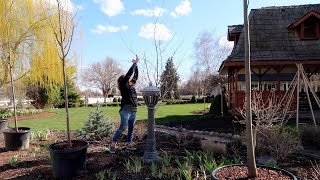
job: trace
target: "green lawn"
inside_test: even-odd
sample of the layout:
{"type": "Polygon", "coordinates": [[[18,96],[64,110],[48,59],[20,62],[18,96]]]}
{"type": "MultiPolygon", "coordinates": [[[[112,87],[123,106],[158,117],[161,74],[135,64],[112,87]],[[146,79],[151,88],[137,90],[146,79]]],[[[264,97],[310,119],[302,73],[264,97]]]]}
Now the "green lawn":
{"type": "MultiPolygon", "coordinates": [[[[182,104],[180,105],[163,105],[159,107],[156,113],[156,120],[158,124],[168,122],[189,120],[199,115],[193,115],[191,111],[202,109],[204,108],[204,104],[182,104]]],[[[51,117],[45,118],[39,118],[20,121],[18,122],[18,126],[23,126],[33,128],[31,129],[35,131],[47,129],[56,130],[65,130],[65,109],[49,109],[45,111],[57,113],[51,117]]],[[[96,108],[90,107],[86,108],[82,107],[83,108],[71,108],[69,109],[71,129],[75,130],[83,127],[84,122],[88,117],[91,111],[97,110],[96,108]]],[[[111,118],[115,121],[119,121],[119,107],[100,107],[104,114],[111,118]]],[[[138,107],[137,120],[147,120],[147,109],[144,105],[140,107],[138,107]]],[[[209,104],[206,104],[207,108],[209,104]]],[[[13,122],[10,123],[13,125],[13,122]]]]}

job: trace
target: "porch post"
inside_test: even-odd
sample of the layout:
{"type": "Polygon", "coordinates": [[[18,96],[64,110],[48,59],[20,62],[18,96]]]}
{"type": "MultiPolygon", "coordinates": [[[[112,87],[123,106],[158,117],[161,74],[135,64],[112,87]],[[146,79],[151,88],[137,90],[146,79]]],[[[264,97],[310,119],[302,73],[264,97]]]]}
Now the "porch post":
{"type": "Polygon", "coordinates": [[[231,70],[232,69],[228,68],[228,102],[229,108],[233,108],[232,107],[231,101],[232,103],[231,98],[232,100],[231,88],[232,84],[232,80],[231,76],[232,76],[231,70]]]}
{"type": "Polygon", "coordinates": [[[277,91],[280,91],[280,70],[277,70],[277,91]]]}
{"type": "Polygon", "coordinates": [[[236,95],[238,84],[237,86],[238,80],[238,73],[239,69],[237,66],[235,69],[235,90],[234,88],[235,96],[235,101],[234,101],[235,103],[235,107],[238,108],[239,108],[238,105],[239,97],[238,99],[237,93],[236,95]]]}

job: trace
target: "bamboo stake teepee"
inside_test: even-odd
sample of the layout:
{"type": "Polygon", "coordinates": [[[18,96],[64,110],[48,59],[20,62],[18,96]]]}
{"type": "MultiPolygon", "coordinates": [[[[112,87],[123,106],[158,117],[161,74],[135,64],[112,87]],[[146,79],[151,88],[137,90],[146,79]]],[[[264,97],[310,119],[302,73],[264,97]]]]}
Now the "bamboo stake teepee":
{"type": "Polygon", "coordinates": [[[299,122],[299,101],[300,93],[303,87],[306,93],[311,113],[314,126],[317,127],[317,125],[315,117],[313,108],[310,97],[309,90],[313,96],[319,108],[320,108],[320,101],[309,81],[305,72],[302,64],[296,64],[297,68],[298,68],[297,72],[292,81],[287,92],[286,92],[281,101],[282,104],[284,101],[288,101],[285,107],[285,114],[289,110],[292,104],[294,93],[296,91],[297,100],[296,105],[296,127],[298,130],[299,122]]]}

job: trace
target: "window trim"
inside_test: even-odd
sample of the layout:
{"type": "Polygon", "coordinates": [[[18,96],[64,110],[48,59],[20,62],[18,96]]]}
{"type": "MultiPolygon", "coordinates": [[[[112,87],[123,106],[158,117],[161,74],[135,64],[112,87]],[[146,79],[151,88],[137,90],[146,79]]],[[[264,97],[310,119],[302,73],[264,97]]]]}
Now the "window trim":
{"type": "Polygon", "coordinates": [[[313,37],[305,37],[304,30],[305,30],[304,23],[305,22],[301,23],[300,27],[301,27],[300,35],[300,39],[303,40],[316,40],[320,38],[320,35],[319,22],[315,22],[316,28],[316,35],[313,37]]]}

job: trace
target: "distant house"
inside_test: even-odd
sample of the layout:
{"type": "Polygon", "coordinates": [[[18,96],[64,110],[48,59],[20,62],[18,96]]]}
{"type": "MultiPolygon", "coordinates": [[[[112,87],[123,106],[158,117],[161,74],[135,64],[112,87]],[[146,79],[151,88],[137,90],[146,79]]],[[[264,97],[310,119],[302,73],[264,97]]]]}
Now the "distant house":
{"type": "MultiPolygon", "coordinates": [[[[272,7],[267,7],[259,9],[253,9],[249,15],[251,52],[252,86],[252,90],[261,90],[267,92],[273,89],[279,94],[283,94],[288,88],[297,71],[296,64],[302,64],[309,77],[320,72],[320,4],[313,5],[290,6],[272,7]]],[[[218,72],[223,75],[228,75],[228,86],[227,90],[229,107],[233,109],[243,106],[245,93],[244,51],[244,42],[243,25],[233,25],[228,27],[228,41],[234,41],[235,46],[229,57],[223,61],[218,72]]],[[[318,85],[314,83],[314,90],[319,91],[318,85]]]]}

